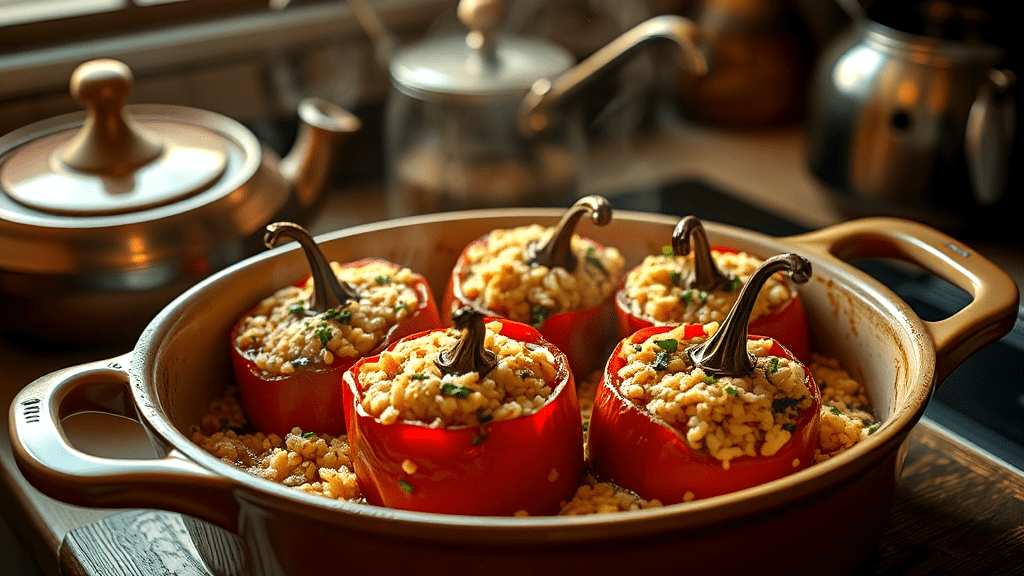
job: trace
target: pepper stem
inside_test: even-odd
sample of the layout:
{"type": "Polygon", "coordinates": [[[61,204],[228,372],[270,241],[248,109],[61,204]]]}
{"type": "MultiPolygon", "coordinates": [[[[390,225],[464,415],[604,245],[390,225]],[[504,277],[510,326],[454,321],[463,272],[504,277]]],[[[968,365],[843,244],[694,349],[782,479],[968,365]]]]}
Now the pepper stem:
{"type": "Polygon", "coordinates": [[[714,335],[704,342],[689,348],[687,353],[693,363],[707,374],[738,377],[747,375],[754,369],[755,360],[746,347],[747,329],[757,296],[766,281],[776,272],[786,270],[793,281],[800,284],[805,283],[811,276],[811,265],[808,260],[795,254],[789,253],[774,256],[766,260],[754,273],[744,285],[735,304],[726,317],[720,328],[714,335]]]}
{"type": "Polygon", "coordinates": [[[313,291],[307,303],[307,310],[315,315],[325,312],[330,309],[339,309],[351,301],[360,298],[354,286],[346,282],[340,282],[320,249],[308,232],[299,225],[289,222],[278,222],[267,225],[263,243],[269,248],[274,248],[282,236],[292,238],[300,244],[308,260],[313,280],[313,291]]]}
{"type": "Polygon", "coordinates": [[[487,374],[496,366],[497,362],[495,354],[484,346],[486,331],[484,315],[479,311],[469,306],[465,306],[453,311],[451,318],[454,327],[462,331],[462,335],[453,347],[447,350],[443,350],[434,362],[443,375],[454,376],[474,372],[478,373],[481,378],[487,374]]]}
{"type": "Polygon", "coordinates": [[[527,249],[527,261],[533,266],[542,265],[549,268],[560,267],[569,272],[573,272],[578,264],[578,260],[571,250],[571,240],[577,224],[584,214],[589,213],[592,221],[595,225],[601,226],[605,225],[611,221],[612,211],[610,203],[606,198],[596,195],[590,195],[577,200],[568,210],[553,230],[551,234],[544,242],[531,244],[527,249]]]}
{"type": "Polygon", "coordinates": [[[686,288],[692,288],[708,292],[726,288],[732,284],[734,278],[719,269],[712,255],[705,231],[700,220],[691,215],[683,218],[676,226],[672,235],[672,247],[675,254],[685,256],[690,253],[692,244],[694,256],[694,270],[692,276],[684,280],[686,288]]]}

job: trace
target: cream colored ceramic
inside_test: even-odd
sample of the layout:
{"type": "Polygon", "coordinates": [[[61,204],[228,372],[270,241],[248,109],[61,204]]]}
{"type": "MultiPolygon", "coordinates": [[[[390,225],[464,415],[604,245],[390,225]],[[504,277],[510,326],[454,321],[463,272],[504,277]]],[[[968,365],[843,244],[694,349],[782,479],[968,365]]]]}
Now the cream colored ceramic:
{"type": "MultiPolygon", "coordinates": [[[[652,510],[594,517],[482,518],[404,512],[324,499],[256,478],[210,456],[187,439],[188,430],[230,379],[227,333],[234,320],[261,297],[305,274],[305,260],[293,245],[252,258],[211,277],[173,302],[146,328],[133,352],[107,361],[70,368],[35,381],[19,394],[10,411],[12,444],[17,461],[31,483],[56,499],[89,506],[146,507],[179,511],[235,531],[246,541],[251,572],[264,575],[334,573],[339,570],[426,573],[528,574],[533,573],[620,574],[663,567],[679,571],[695,563],[715,567],[715,573],[786,574],[853,573],[874,548],[885,525],[906,452],[908,434],[922,414],[934,386],[977,349],[1005,334],[1013,324],[1018,301],[1017,287],[1007,275],[966,246],[931,229],[898,219],[864,219],[801,236],[780,239],[708,222],[705,226],[712,243],[731,245],[763,257],[792,250],[813,263],[814,277],[799,289],[808,310],[816,349],[839,358],[868,388],[883,427],[852,450],[780,480],[730,495],[652,510]],[[974,295],[974,302],[947,320],[924,322],[888,289],[843,261],[857,257],[890,257],[915,262],[974,295]],[[61,436],[60,416],[90,408],[138,417],[164,457],[147,461],[103,459],[79,453],[61,436]]],[[[449,272],[464,245],[492,229],[535,222],[555,224],[560,210],[519,209],[442,214],[370,224],[321,236],[326,256],[343,262],[372,255],[403,263],[426,275],[436,293],[442,293],[449,272]]],[[[608,227],[581,226],[580,232],[621,249],[629,267],[667,243],[677,217],[618,212],[608,227]]]]}

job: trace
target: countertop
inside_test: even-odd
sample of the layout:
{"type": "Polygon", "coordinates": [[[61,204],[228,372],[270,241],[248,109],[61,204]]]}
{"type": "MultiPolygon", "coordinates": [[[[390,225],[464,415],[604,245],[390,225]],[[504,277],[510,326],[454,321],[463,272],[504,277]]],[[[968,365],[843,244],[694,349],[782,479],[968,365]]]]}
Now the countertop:
{"type": "MultiPolygon", "coordinates": [[[[912,433],[910,450],[889,525],[867,572],[877,574],[1022,574],[1019,560],[1024,554],[1024,474],[926,419],[912,433]]],[[[584,186],[587,193],[605,193],[691,178],[702,180],[743,196],[744,200],[770,211],[781,211],[808,228],[822,227],[844,219],[803,167],[802,134],[798,128],[732,134],[688,125],[681,130],[630,144],[626,155],[616,148],[595,152],[593,165],[601,167],[584,186]]],[[[42,495],[26,482],[13,462],[6,426],[0,444],[0,506],[6,525],[0,523],[0,531],[17,532],[37,564],[39,573],[106,574],[213,574],[198,558],[178,515],[156,511],[101,510],[69,506],[42,495]]],[[[0,396],[8,406],[18,390],[33,379],[59,368],[121,354],[126,350],[56,351],[29,347],[0,337],[0,396]]],[[[308,226],[314,234],[386,218],[379,186],[365,185],[331,192],[320,215],[308,226]]],[[[97,427],[121,443],[102,449],[143,456],[152,452],[136,423],[102,415],[84,415],[68,425],[68,434],[85,449],[97,427]]],[[[1000,265],[1024,287],[1024,262],[1019,245],[979,243],[970,245],[1000,265]]],[[[239,560],[230,539],[225,539],[224,574],[238,567],[239,560]]],[[[0,566],[0,573],[31,574],[35,567],[0,566]]]]}

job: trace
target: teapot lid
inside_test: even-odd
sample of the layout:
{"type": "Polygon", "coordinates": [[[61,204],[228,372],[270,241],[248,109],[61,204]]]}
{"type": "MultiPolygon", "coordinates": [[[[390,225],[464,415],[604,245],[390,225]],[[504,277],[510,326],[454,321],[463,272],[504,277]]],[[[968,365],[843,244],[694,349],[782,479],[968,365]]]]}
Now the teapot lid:
{"type": "Polygon", "coordinates": [[[500,22],[504,9],[503,0],[461,0],[458,7],[459,20],[470,30],[465,37],[458,36],[431,40],[401,50],[391,61],[390,70],[395,87],[409,96],[420,99],[481,98],[496,98],[504,96],[520,96],[526,93],[537,79],[555,77],[574,66],[574,58],[568,50],[544,40],[495,34],[495,29],[500,22]]]}
{"type": "Polygon", "coordinates": [[[84,63],[75,70],[71,78],[71,94],[86,106],[85,120],[43,131],[27,127],[29,135],[0,162],[0,192],[24,207],[42,213],[65,216],[92,216],[127,214],[177,202],[206,190],[223,178],[229,166],[229,155],[224,136],[177,114],[134,117],[124,105],[134,84],[132,73],[126,65],[116,60],[100,59],[84,63]]]}

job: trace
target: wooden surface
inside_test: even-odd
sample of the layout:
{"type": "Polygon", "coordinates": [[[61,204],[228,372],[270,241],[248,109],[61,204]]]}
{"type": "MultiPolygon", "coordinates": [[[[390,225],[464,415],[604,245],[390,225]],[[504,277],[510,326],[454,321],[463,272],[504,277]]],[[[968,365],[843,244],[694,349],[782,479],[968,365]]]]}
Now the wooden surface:
{"type": "MultiPolygon", "coordinates": [[[[888,525],[875,553],[862,573],[877,575],[1024,575],[1024,475],[1001,465],[924,420],[912,433],[910,450],[888,525]]],[[[205,524],[205,535],[219,552],[212,568],[200,561],[180,515],[154,511],[132,511],[111,516],[66,534],[59,553],[63,574],[90,576],[126,576],[171,575],[178,576],[245,575],[243,550],[238,538],[205,524]]]]}

